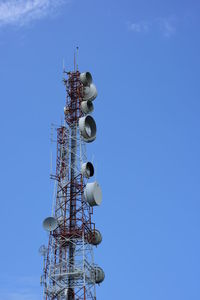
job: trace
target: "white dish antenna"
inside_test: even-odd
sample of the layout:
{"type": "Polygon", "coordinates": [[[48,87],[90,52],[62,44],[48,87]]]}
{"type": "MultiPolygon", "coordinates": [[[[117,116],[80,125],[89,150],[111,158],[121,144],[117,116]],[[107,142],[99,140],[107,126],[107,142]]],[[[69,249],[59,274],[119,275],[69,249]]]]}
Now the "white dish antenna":
{"type": "Polygon", "coordinates": [[[96,182],[88,183],[87,183],[85,188],[84,191],[84,195],[86,202],[88,202],[90,206],[99,206],[101,204],[102,198],[102,192],[100,187],[98,183],[95,181],[96,182]]]}
{"type": "Polygon", "coordinates": [[[98,266],[96,266],[92,269],[94,270],[91,270],[91,277],[94,278],[96,284],[99,284],[103,282],[105,278],[105,274],[103,270],[103,269],[98,266]]]}
{"type": "Polygon", "coordinates": [[[83,85],[85,86],[89,86],[92,82],[93,81],[92,76],[90,72],[85,72],[80,74],[80,79],[83,85]]]}
{"type": "Polygon", "coordinates": [[[81,171],[82,175],[86,177],[87,178],[89,178],[93,176],[94,174],[94,167],[92,163],[90,162],[85,162],[87,163],[83,163],[81,167],[81,171]]]}
{"type": "Polygon", "coordinates": [[[50,217],[46,218],[43,222],[43,228],[47,231],[49,232],[55,230],[57,227],[58,226],[57,221],[54,217],[50,217]]]}
{"type": "Polygon", "coordinates": [[[89,242],[93,245],[97,246],[98,245],[102,242],[102,236],[99,230],[95,229],[93,233],[92,231],[89,236],[89,242]]]}
{"type": "Polygon", "coordinates": [[[96,266],[95,269],[95,281],[98,285],[99,284],[103,282],[105,278],[105,274],[103,270],[103,269],[98,266],[96,266]]]}
{"type": "Polygon", "coordinates": [[[92,83],[92,84],[89,85],[91,86],[85,86],[83,92],[83,100],[85,101],[89,100],[92,101],[96,98],[98,93],[97,92],[96,86],[92,83]]]}
{"type": "Polygon", "coordinates": [[[64,109],[64,113],[66,116],[69,112],[69,108],[65,106],[64,109]]]}
{"type": "Polygon", "coordinates": [[[79,120],[79,126],[80,132],[86,142],[91,142],[95,140],[96,136],[96,130],[97,130],[95,121],[90,115],[86,115],[88,116],[82,117],[79,120]]]}
{"type": "Polygon", "coordinates": [[[81,104],[81,109],[84,114],[87,114],[93,111],[94,110],[94,106],[91,100],[86,100],[88,101],[82,101],[81,104]]]}

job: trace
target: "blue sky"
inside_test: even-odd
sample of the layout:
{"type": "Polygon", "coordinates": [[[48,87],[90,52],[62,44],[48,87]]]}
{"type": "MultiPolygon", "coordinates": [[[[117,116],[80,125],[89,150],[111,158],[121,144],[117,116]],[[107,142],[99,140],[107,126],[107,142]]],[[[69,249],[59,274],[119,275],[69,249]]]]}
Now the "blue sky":
{"type": "Polygon", "coordinates": [[[79,46],[79,69],[91,71],[99,93],[95,103],[94,117],[98,127],[97,140],[88,146],[89,158],[94,153],[98,180],[102,187],[103,193],[102,205],[95,209],[95,221],[103,236],[103,242],[95,251],[96,262],[105,269],[106,280],[97,290],[97,299],[169,300],[200,300],[200,242],[199,238],[200,220],[200,192],[199,188],[200,170],[200,84],[200,36],[199,1],[124,0],[112,1],[71,0],[67,1],[34,0],[0,1],[0,97],[1,101],[0,120],[1,146],[0,150],[1,164],[1,208],[0,213],[1,239],[0,300],[42,300],[42,290],[39,285],[42,263],[38,250],[39,246],[47,241],[47,236],[41,225],[44,218],[51,213],[53,186],[49,179],[50,167],[50,123],[60,124],[65,102],[65,90],[62,84],[62,70],[63,58],[67,69],[72,69],[74,47],[79,46]]]}

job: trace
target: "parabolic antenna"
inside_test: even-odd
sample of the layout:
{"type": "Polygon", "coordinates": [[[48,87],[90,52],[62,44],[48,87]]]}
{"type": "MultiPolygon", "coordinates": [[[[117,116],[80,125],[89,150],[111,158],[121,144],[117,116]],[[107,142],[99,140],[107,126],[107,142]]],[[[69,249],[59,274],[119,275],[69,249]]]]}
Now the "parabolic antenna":
{"type": "Polygon", "coordinates": [[[69,112],[69,107],[66,107],[65,105],[64,109],[64,113],[66,116],[69,112]]]}
{"type": "Polygon", "coordinates": [[[86,100],[88,101],[82,101],[81,104],[81,109],[83,113],[87,114],[93,111],[94,109],[94,108],[93,104],[91,100],[86,100]]]}
{"type": "Polygon", "coordinates": [[[86,101],[88,100],[93,101],[97,96],[97,91],[96,87],[93,83],[88,86],[86,86],[84,87],[83,96],[83,100],[86,101]]]}
{"type": "Polygon", "coordinates": [[[99,230],[95,229],[94,232],[90,232],[89,237],[89,242],[93,245],[97,246],[98,245],[102,242],[102,236],[99,230]]]}
{"type": "Polygon", "coordinates": [[[89,203],[90,206],[99,206],[101,204],[102,198],[102,192],[100,187],[98,183],[95,181],[96,182],[88,183],[87,183],[85,188],[84,190],[84,194],[86,202],[89,203]]]}
{"type": "Polygon", "coordinates": [[[50,217],[46,218],[43,222],[43,227],[45,230],[50,232],[51,231],[55,230],[57,226],[57,220],[53,217],[50,217]]]}
{"type": "Polygon", "coordinates": [[[80,79],[83,85],[85,86],[89,86],[92,82],[92,76],[90,72],[85,72],[80,74],[80,79]]]}
{"type": "Polygon", "coordinates": [[[86,177],[87,178],[89,178],[93,176],[94,174],[94,167],[92,163],[90,162],[85,162],[87,163],[83,163],[81,167],[81,171],[82,175],[86,177]]]}
{"type": "Polygon", "coordinates": [[[82,117],[79,120],[79,126],[80,132],[82,136],[86,142],[91,142],[95,140],[96,136],[96,132],[97,130],[95,121],[90,115],[86,115],[88,116],[82,117]]]}
{"type": "Polygon", "coordinates": [[[95,269],[95,281],[98,285],[99,284],[103,282],[105,278],[105,274],[103,270],[103,269],[98,266],[96,266],[95,269]]]}
{"type": "Polygon", "coordinates": [[[93,270],[91,270],[91,277],[94,278],[96,283],[99,284],[103,282],[105,278],[105,274],[103,270],[103,269],[98,266],[95,266],[93,270]]]}

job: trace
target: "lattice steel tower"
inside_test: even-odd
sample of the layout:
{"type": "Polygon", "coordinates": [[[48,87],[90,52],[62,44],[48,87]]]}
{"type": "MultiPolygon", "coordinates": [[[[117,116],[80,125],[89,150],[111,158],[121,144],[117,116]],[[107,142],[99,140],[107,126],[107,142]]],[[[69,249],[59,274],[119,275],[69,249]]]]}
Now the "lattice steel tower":
{"type": "Polygon", "coordinates": [[[92,162],[87,161],[86,150],[86,144],[94,141],[96,137],[96,125],[94,120],[90,113],[94,110],[93,101],[97,95],[97,91],[89,72],[81,73],[76,69],[72,72],[68,72],[64,71],[64,77],[63,81],[65,85],[67,94],[66,99],[66,105],[64,109],[65,123],[57,129],[57,147],[56,174],[50,177],[55,180],[56,189],[55,198],[52,211],[52,216],[45,219],[43,223],[43,228],[49,232],[49,239],[48,246],[41,246],[40,251],[44,258],[43,273],[41,277],[41,282],[44,287],[43,299],[76,300],[96,299],[95,285],[101,283],[104,279],[104,271],[94,263],[93,256],[93,247],[101,243],[102,239],[101,233],[97,230],[92,220],[93,210],[94,206],[100,205],[102,198],[101,190],[99,184],[95,181],[89,181],[94,174],[94,167],[92,162]]]}

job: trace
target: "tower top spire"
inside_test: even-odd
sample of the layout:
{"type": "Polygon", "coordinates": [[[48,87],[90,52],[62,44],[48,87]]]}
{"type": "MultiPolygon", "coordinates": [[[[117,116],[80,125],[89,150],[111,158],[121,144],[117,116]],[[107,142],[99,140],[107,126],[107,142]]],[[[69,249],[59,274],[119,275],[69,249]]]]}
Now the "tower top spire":
{"type": "Polygon", "coordinates": [[[74,51],[74,72],[78,71],[78,55],[79,47],[78,45],[74,51]]]}

